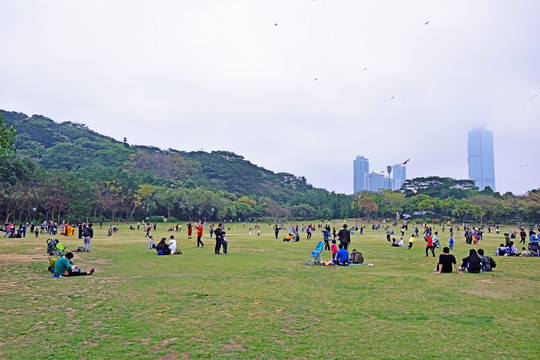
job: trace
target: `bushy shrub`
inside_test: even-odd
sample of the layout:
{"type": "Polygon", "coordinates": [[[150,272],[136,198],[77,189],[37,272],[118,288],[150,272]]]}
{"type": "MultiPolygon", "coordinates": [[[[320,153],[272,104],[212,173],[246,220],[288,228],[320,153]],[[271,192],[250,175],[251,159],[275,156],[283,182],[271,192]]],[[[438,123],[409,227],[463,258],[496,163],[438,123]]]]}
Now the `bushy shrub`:
{"type": "Polygon", "coordinates": [[[164,220],[163,216],[150,216],[148,219],[148,221],[153,223],[156,222],[163,222],[164,220]]]}
{"type": "Polygon", "coordinates": [[[179,221],[174,217],[172,216],[168,218],[167,221],[167,222],[172,223],[176,223],[179,221]]]}

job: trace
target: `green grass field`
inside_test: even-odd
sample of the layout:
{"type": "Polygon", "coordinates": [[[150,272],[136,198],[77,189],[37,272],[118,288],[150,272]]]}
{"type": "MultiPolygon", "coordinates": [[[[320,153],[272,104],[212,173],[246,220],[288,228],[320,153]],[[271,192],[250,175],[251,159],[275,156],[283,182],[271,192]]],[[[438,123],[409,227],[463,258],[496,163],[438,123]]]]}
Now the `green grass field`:
{"type": "MultiPolygon", "coordinates": [[[[540,353],[537,337],[540,322],[538,314],[540,262],[538,258],[495,258],[498,266],[492,273],[472,274],[433,274],[437,259],[424,257],[424,240],[419,238],[412,249],[390,247],[383,232],[367,229],[364,235],[353,234],[351,248],[359,249],[373,266],[339,267],[305,266],[304,261],[321,237],[318,230],[308,242],[304,233],[299,244],[276,241],[270,226],[262,223],[263,236],[248,235],[248,229],[234,223],[228,234],[230,253],[226,256],[213,255],[214,242],[205,230],[205,249],[195,249],[196,237],[188,241],[186,229],[174,234],[184,255],[158,257],[155,251],[148,250],[143,231],[131,231],[124,223],[117,234],[107,238],[105,226],[97,227],[91,253],[75,253],[74,263],[86,270],[96,267],[94,276],[53,279],[47,271],[46,236],[11,239],[0,238],[0,300],[0,359],[370,359],[539,359],[540,353]]],[[[503,235],[487,234],[480,246],[492,255],[503,235]]],[[[470,250],[459,233],[454,252],[459,262],[470,250]]],[[[83,244],[75,237],[60,239],[70,249],[83,244]]],[[[159,224],[153,238],[169,237],[165,224],[159,224]]],[[[449,236],[447,231],[441,235],[445,245],[449,236]]]]}

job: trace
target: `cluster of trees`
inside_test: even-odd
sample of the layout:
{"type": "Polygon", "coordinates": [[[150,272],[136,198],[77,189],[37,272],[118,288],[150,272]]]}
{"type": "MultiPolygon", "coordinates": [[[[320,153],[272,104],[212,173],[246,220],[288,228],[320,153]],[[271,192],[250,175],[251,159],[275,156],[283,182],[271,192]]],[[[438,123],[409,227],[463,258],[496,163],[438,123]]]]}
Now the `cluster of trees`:
{"type": "Polygon", "coordinates": [[[0,111],[0,215],[5,221],[50,219],[71,221],[82,219],[142,219],[148,216],[161,216],[192,221],[200,219],[214,220],[256,218],[289,219],[294,218],[299,220],[355,217],[376,218],[395,218],[404,214],[421,214],[442,219],[455,219],[460,221],[533,222],[540,220],[540,195],[537,189],[524,196],[495,193],[489,189],[479,192],[472,181],[435,177],[409,179],[398,193],[386,190],[377,194],[367,193],[351,196],[315,188],[306,182],[305,178],[286,173],[275,173],[248,162],[241,156],[227,151],[201,152],[183,152],[171,149],[165,151],[152,147],[131,146],[91,131],[83,124],[68,122],[59,124],[43,116],[0,111]]]}
{"type": "Polygon", "coordinates": [[[145,172],[131,172],[125,169],[107,168],[87,168],[76,171],[64,169],[44,169],[26,160],[12,156],[0,158],[0,167],[7,170],[2,176],[0,186],[0,215],[7,221],[20,220],[51,219],[72,221],[82,219],[109,219],[114,221],[120,219],[141,219],[156,215],[194,221],[199,219],[216,220],[221,219],[270,218],[274,219],[295,217],[307,219],[317,217],[331,218],[350,215],[341,211],[349,208],[350,198],[344,195],[332,194],[320,189],[312,189],[305,193],[296,193],[288,203],[279,203],[266,196],[240,195],[222,190],[212,190],[202,186],[186,187],[145,172]]]}
{"type": "Polygon", "coordinates": [[[404,184],[402,191],[396,192],[385,190],[377,194],[369,193],[363,193],[354,197],[354,204],[359,216],[370,218],[374,217],[395,218],[396,214],[400,215],[404,214],[413,215],[418,214],[423,217],[428,217],[446,220],[506,223],[538,222],[540,218],[540,190],[533,190],[522,196],[516,196],[511,193],[501,194],[494,192],[489,188],[479,192],[471,180],[456,180],[448,178],[430,177],[428,178],[417,178],[409,180],[404,184]]]}

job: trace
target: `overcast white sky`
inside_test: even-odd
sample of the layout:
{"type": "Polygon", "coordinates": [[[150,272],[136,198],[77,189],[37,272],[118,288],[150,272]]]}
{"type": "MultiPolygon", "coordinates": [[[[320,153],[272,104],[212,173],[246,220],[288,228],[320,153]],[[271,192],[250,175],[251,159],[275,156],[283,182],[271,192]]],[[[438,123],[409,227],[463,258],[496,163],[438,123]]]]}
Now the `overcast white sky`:
{"type": "Polygon", "coordinates": [[[45,115],[58,122],[69,121],[84,123],[97,132],[136,144],[190,151],[230,150],[267,169],[303,176],[313,185],[338,192],[352,193],[352,163],[357,154],[370,158],[370,170],[379,170],[408,159],[407,178],[433,175],[467,179],[467,131],[480,125],[494,132],[496,191],[521,194],[540,185],[540,95],[540,8],[539,0],[364,1],[356,0],[250,0],[92,1],[62,0],[26,1],[0,0],[0,109],[45,115]]]}

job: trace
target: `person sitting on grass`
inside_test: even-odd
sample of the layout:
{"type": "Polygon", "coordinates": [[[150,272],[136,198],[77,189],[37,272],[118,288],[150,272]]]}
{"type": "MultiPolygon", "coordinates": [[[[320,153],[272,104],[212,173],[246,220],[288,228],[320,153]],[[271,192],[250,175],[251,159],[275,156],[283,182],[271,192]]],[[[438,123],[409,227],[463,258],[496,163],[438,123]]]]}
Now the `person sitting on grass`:
{"type": "Polygon", "coordinates": [[[162,238],[161,240],[156,247],[157,252],[159,253],[161,251],[163,255],[170,255],[170,250],[166,242],[166,238],[162,238]]]}
{"type": "Polygon", "coordinates": [[[171,235],[168,244],[169,250],[171,254],[174,254],[176,252],[177,248],[176,240],[175,240],[173,235],[171,235]]]}
{"type": "Polygon", "coordinates": [[[528,251],[527,251],[525,247],[522,247],[522,251],[520,255],[518,256],[523,257],[529,257],[530,255],[528,251]]]}
{"type": "Polygon", "coordinates": [[[283,241],[289,242],[290,240],[291,242],[292,237],[290,233],[286,235],[284,239],[283,237],[283,241]]]}
{"type": "Polygon", "coordinates": [[[510,243],[506,248],[506,252],[505,256],[518,256],[518,251],[516,246],[515,246],[513,241],[510,241],[510,243]]]}
{"type": "Polygon", "coordinates": [[[491,272],[494,267],[496,267],[496,263],[495,262],[491,257],[487,256],[485,256],[484,250],[480,248],[479,248],[477,252],[480,257],[481,261],[481,270],[484,272],[491,272]]]}
{"type": "Polygon", "coordinates": [[[81,272],[79,268],[73,269],[72,267],[71,260],[74,256],[72,252],[67,252],[66,255],[61,257],[56,261],[54,269],[54,274],[51,276],[58,278],[64,276],[79,276],[92,275],[94,272],[94,268],[87,272],[81,272]]]}
{"type": "Polygon", "coordinates": [[[504,244],[502,242],[497,249],[495,253],[495,255],[500,256],[505,256],[506,252],[506,248],[504,244]]]}
{"type": "Polygon", "coordinates": [[[436,274],[445,273],[451,273],[452,271],[452,266],[455,268],[458,274],[462,274],[457,265],[456,259],[455,259],[454,255],[450,254],[450,250],[448,246],[443,248],[443,252],[439,257],[439,261],[435,270],[436,274]]]}
{"type": "Polygon", "coordinates": [[[337,265],[342,266],[348,266],[349,264],[349,255],[348,251],[344,248],[344,244],[340,242],[339,246],[339,250],[336,255],[336,259],[334,261],[337,265]]]}
{"type": "Polygon", "coordinates": [[[481,269],[481,259],[478,255],[475,249],[470,249],[469,256],[465,258],[463,258],[463,263],[462,261],[461,269],[463,270],[466,268],[469,273],[480,273],[481,269]]]}

